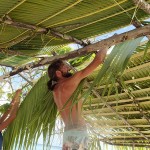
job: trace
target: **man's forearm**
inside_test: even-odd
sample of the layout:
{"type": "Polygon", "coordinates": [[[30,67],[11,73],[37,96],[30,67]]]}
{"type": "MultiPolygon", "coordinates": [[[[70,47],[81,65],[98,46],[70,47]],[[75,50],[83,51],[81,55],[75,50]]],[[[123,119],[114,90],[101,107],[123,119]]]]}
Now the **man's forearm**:
{"type": "Polygon", "coordinates": [[[15,115],[19,108],[19,103],[15,103],[12,107],[9,114],[10,116],[14,114],[12,113],[15,113],[15,115]]]}
{"type": "Polygon", "coordinates": [[[19,103],[16,104],[8,108],[7,110],[0,119],[0,124],[5,121],[8,117],[10,115],[14,113],[15,112],[17,112],[19,105],[19,103]]]}
{"type": "Polygon", "coordinates": [[[17,111],[19,106],[20,98],[20,96],[21,90],[17,90],[13,99],[11,102],[10,106],[7,110],[2,116],[0,119],[0,123],[2,124],[6,119],[8,116],[9,115],[13,114],[11,113],[14,112],[15,109],[17,111]]]}
{"type": "Polygon", "coordinates": [[[20,89],[16,91],[15,96],[14,95],[12,102],[11,100],[11,105],[12,105],[17,102],[20,102],[20,99],[21,89],[20,89]]]}

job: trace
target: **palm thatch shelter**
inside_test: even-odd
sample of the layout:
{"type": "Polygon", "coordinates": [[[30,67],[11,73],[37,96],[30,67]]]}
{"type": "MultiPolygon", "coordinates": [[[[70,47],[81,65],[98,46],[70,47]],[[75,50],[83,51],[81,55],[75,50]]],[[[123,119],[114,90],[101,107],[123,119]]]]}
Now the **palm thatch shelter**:
{"type": "MultiPolygon", "coordinates": [[[[107,144],[116,146],[116,149],[143,149],[147,150],[150,149],[150,57],[150,45],[149,40],[150,28],[149,21],[145,21],[150,18],[150,0],[99,0],[95,1],[89,0],[33,0],[0,0],[0,65],[13,68],[11,72],[1,75],[1,81],[27,70],[27,71],[37,67],[46,66],[57,59],[68,60],[72,66],[77,66],[79,69],[83,67],[85,63],[92,59],[92,52],[106,47],[116,46],[108,56],[103,66],[101,66],[90,76],[86,80],[84,85],[82,85],[83,92],[86,99],[83,106],[84,117],[86,118],[89,131],[96,142],[103,142],[107,144]],[[71,43],[75,43],[81,46],[78,50],[62,52],[63,47],[71,43]],[[112,35],[111,32],[129,26],[135,28],[130,31],[124,32],[112,35]],[[95,37],[104,35],[108,33],[108,37],[104,39],[93,40],[95,37]],[[142,37],[147,37],[141,43],[142,37]]],[[[45,90],[46,86],[47,77],[45,74],[34,86],[23,101],[20,107],[17,118],[4,134],[5,139],[4,144],[4,150],[15,149],[17,145],[20,149],[22,146],[26,149],[33,147],[42,132],[45,139],[52,133],[57,115],[57,110],[52,97],[52,93],[45,90]],[[25,112],[28,107],[28,113],[25,112]],[[28,134],[26,129],[28,127],[28,134]]],[[[90,149],[100,149],[99,144],[93,144],[90,149]]],[[[44,144],[48,144],[49,140],[44,144]]]]}

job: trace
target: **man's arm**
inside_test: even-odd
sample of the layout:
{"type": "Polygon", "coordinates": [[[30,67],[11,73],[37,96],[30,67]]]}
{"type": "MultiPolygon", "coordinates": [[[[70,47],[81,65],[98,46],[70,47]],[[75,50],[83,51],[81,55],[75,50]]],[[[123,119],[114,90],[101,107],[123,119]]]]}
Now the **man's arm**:
{"type": "Polygon", "coordinates": [[[18,108],[18,107],[16,104],[11,112],[10,116],[8,116],[8,118],[0,124],[0,131],[1,131],[6,128],[7,128],[7,127],[16,117],[17,112],[18,108]]]}
{"type": "Polygon", "coordinates": [[[10,115],[14,109],[19,107],[20,99],[20,95],[22,91],[21,89],[18,89],[16,92],[14,97],[12,101],[11,100],[11,104],[10,115]]]}
{"type": "Polygon", "coordinates": [[[77,77],[81,80],[89,75],[102,63],[103,63],[104,60],[106,56],[107,50],[107,48],[104,48],[104,49],[97,52],[95,57],[93,61],[84,69],[76,73],[75,76],[79,76],[77,77]]]}
{"type": "Polygon", "coordinates": [[[3,115],[0,120],[1,121],[0,124],[0,131],[4,129],[15,119],[18,108],[19,107],[20,97],[21,90],[17,90],[15,95],[11,103],[10,108],[8,108],[8,109],[3,115]]]}

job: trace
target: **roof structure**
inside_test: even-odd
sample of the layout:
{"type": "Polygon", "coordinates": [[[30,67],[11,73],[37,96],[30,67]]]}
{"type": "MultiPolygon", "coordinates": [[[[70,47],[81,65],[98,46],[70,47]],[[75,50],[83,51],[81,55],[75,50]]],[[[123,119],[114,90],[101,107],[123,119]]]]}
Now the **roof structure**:
{"type": "MultiPolygon", "coordinates": [[[[48,54],[53,60],[61,56],[56,57],[52,55],[55,50],[59,54],[59,48],[64,45],[71,43],[75,43],[80,45],[84,48],[88,47],[87,49],[93,44],[86,40],[130,25],[133,25],[136,29],[149,23],[144,22],[144,20],[150,17],[147,10],[147,12],[140,8],[138,1],[134,0],[99,0],[95,1],[91,0],[41,0],[0,0],[0,8],[0,64],[4,66],[8,66],[16,69],[12,75],[27,69],[29,65],[32,68],[45,64],[39,62],[43,61],[43,58],[37,58],[37,56],[48,54]]],[[[138,52],[132,56],[122,77],[125,87],[120,80],[116,80],[116,88],[113,94],[113,90],[108,96],[101,97],[101,89],[104,89],[106,83],[98,87],[94,87],[93,92],[93,97],[89,107],[88,102],[84,106],[84,114],[89,124],[89,127],[93,126],[93,129],[96,134],[100,134],[99,140],[109,144],[125,146],[150,147],[150,65],[150,47],[143,59],[145,44],[138,47],[138,52]],[[116,94],[116,90],[119,92],[116,94]]],[[[147,30],[142,34],[145,35],[150,34],[149,25],[146,26],[147,30]]],[[[66,59],[80,56],[80,51],[74,56],[70,57],[62,56],[66,59]]],[[[88,78],[88,85],[93,79],[94,75],[88,78]]],[[[126,40],[126,36],[121,37],[120,42],[126,40]]],[[[114,37],[112,37],[111,45],[116,44],[119,40],[112,43],[114,37]]],[[[142,36],[141,32],[137,32],[137,37],[142,36]]],[[[150,0],[144,1],[147,5],[150,4],[150,0]]],[[[81,54],[89,53],[88,49],[81,54]]],[[[109,44],[104,39],[105,44],[109,44]]]]}
{"type": "MultiPolygon", "coordinates": [[[[115,87],[113,87],[113,91],[109,95],[101,96],[103,90],[106,86],[105,82],[99,86],[94,88],[93,92],[94,98],[88,101],[84,106],[84,114],[87,119],[89,123],[89,127],[96,133],[101,135],[100,140],[104,142],[108,143],[112,145],[143,147],[150,147],[150,140],[149,142],[150,135],[149,131],[150,127],[150,104],[149,106],[150,100],[150,49],[148,49],[147,53],[145,58],[143,58],[144,54],[144,50],[132,56],[128,64],[126,69],[123,74],[122,78],[124,82],[125,86],[122,85],[120,79],[116,80],[115,87]],[[118,92],[115,92],[116,88],[118,92]]],[[[89,85],[92,81],[94,76],[90,76],[88,81],[89,85]]],[[[143,45],[138,48],[143,50],[144,45],[143,45]]],[[[110,86],[108,84],[108,92],[110,86]]]]}
{"type": "Polygon", "coordinates": [[[106,33],[132,24],[135,19],[135,13],[136,17],[139,21],[149,17],[147,13],[137,7],[132,0],[114,0],[102,1],[102,0],[94,2],[94,4],[92,0],[75,0],[77,1],[68,0],[62,3],[62,1],[58,0],[54,1],[48,0],[47,1],[41,0],[20,0],[22,1],[14,0],[15,1],[7,0],[9,1],[2,0],[0,3],[1,8],[0,13],[0,23],[1,32],[0,45],[1,51],[0,64],[8,66],[15,66],[27,63],[36,58],[31,57],[39,54],[45,54],[50,53],[52,49],[54,50],[58,49],[58,46],[74,42],[79,44],[83,46],[87,44],[87,43],[83,41],[92,37],[106,33]],[[12,57],[12,51],[17,53],[14,53],[12,57]]]}

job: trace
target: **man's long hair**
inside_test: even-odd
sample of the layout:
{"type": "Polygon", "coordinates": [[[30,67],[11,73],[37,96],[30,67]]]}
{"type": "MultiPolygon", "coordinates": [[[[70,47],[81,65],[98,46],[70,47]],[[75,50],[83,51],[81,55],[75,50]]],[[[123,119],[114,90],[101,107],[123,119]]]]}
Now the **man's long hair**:
{"type": "Polygon", "coordinates": [[[60,69],[60,68],[63,64],[63,61],[61,60],[56,60],[56,61],[49,65],[48,70],[48,75],[50,79],[47,83],[48,89],[52,91],[53,91],[54,88],[57,83],[58,79],[56,75],[56,71],[60,69]]]}

